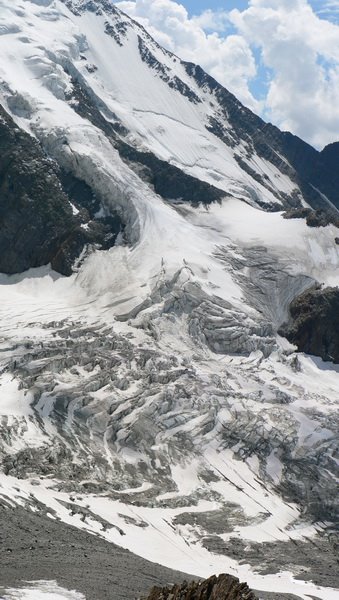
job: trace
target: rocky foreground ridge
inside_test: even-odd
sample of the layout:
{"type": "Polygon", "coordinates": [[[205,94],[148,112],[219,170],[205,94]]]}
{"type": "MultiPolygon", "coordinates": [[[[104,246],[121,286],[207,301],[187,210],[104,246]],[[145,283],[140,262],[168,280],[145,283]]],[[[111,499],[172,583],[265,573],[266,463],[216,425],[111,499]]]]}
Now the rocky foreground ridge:
{"type": "Polygon", "coordinates": [[[154,587],[150,593],[146,600],[256,600],[256,596],[249,588],[246,583],[242,583],[236,578],[230,575],[224,574],[217,576],[213,576],[202,582],[195,581],[190,583],[186,582],[169,587],[164,588],[154,587]]]}

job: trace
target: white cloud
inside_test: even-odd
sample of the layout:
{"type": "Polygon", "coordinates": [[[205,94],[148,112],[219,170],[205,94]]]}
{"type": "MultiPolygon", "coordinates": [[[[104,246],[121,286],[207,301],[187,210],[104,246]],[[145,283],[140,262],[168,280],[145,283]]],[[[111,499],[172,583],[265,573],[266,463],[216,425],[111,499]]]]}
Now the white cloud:
{"type": "Polygon", "coordinates": [[[214,11],[210,9],[207,9],[200,14],[192,17],[193,22],[200,27],[205,30],[209,30],[213,31],[224,32],[227,27],[229,27],[229,23],[228,12],[224,10],[220,10],[214,11]]]}
{"type": "Polygon", "coordinates": [[[255,60],[249,45],[241,35],[221,35],[220,29],[224,29],[227,13],[223,11],[214,12],[209,10],[199,16],[189,17],[188,13],[184,6],[171,0],[137,0],[133,1],[125,0],[116,3],[118,7],[140,22],[158,42],[185,60],[198,63],[207,71],[231,91],[237,95],[239,99],[253,110],[260,111],[260,104],[253,96],[249,89],[249,84],[256,74],[255,60]]]}
{"type": "MultiPolygon", "coordinates": [[[[320,146],[339,139],[339,26],[315,13],[307,0],[249,0],[247,9],[215,12],[208,10],[197,16],[190,17],[184,6],[173,0],[127,0],[116,3],[120,8],[141,22],[160,43],[186,60],[198,63],[236,95],[244,103],[258,113],[262,108],[264,116],[284,129],[288,129],[316,146],[320,146]],[[255,99],[250,90],[251,81],[255,79],[257,72],[253,50],[260,54],[261,64],[270,76],[266,90],[266,96],[262,104],[255,99]],[[232,30],[227,30],[227,22],[233,26],[232,30]]],[[[328,0],[322,7],[334,8],[339,4],[339,0],[328,0]]]]}
{"type": "Polygon", "coordinates": [[[321,146],[339,138],[339,27],[329,21],[319,18],[306,0],[250,0],[250,7],[243,11],[235,10],[231,12],[230,17],[234,25],[247,42],[260,48],[263,62],[273,73],[265,102],[267,115],[282,128],[288,129],[317,146],[321,146]]]}
{"type": "Polygon", "coordinates": [[[317,12],[321,13],[324,12],[335,11],[333,12],[339,11],[339,0],[330,0],[321,4],[323,4],[323,6],[317,12]]]}

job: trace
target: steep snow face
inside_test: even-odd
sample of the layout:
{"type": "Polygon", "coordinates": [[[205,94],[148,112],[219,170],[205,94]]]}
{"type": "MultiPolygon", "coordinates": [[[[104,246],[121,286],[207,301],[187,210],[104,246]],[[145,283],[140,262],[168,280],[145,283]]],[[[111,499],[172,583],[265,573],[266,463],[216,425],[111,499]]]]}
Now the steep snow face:
{"type": "Polygon", "coordinates": [[[200,86],[179,59],[157,45],[142,28],[112,6],[110,2],[24,2],[2,0],[1,73],[4,82],[2,92],[10,110],[20,125],[31,130],[39,137],[62,123],[64,128],[81,125],[75,111],[76,98],[72,99],[73,81],[80,81],[91,90],[92,97],[106,117],[117,120],[126,127],[126,140],[140,149],[150,150],[158,157],[230,195],[244,199],[251,203],[279,207],[287,204],[286,197],[302,199],[298,186],[271,162],[250,151],[245,141],[237,137],[227,119],[227,109],[222,104],[217,93],[206,85],[200,86]]]}
{"type": "Polygon", "coordinates": [[[100,201],[103,214],[118,213],[126,226],[126,238],[106,252],[88,248],[68,279],[45,266],[16,276],[0,275],[0,432],[1,498],[11,505],[20,504],[100,535],[154,561],[203,576],[228,569],[258,590],[334,599],[333,585],[316,573],[314,584],[297,581],[301,569],[313,567],[307,557],[326,537],[337,514],[338,373],[334,367],[300,354],[276,333],[287,316],[290,300],[315,283],[337,286],[339,261],[337,227],[309,228],[303,219],[285,220],[280,212],[266,212],[260,208],[280,208],[304,200],[285,157],[264,159],[234,127],[218,92],[205,82],[199,71],[159,47],[141,27],[126,17],[107,1],[0,0],[1,101],[18,125],[39,140],[44,150],[64,169],[87,183],[100,201]],[[253,553],[270,543],[263,574],[258,574],[253,553]],[[173,198],[161,186],[165,177],[176,183],[169,188],[183,190],[173,198]]]}

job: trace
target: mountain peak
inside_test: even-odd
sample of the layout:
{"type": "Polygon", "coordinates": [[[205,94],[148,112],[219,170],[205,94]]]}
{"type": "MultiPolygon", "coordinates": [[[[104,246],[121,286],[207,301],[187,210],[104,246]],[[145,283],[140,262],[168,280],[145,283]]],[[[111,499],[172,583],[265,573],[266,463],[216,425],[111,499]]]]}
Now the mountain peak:
{"type": "Polygon", "coordinates": [[[89,11],[99,15],[104,12],[117,15],[122,14],[120,10],[115,6],[111,0],[61,0],[67,7],[75,11],[79,11],[80,12],[85,11],[89,11]]]}

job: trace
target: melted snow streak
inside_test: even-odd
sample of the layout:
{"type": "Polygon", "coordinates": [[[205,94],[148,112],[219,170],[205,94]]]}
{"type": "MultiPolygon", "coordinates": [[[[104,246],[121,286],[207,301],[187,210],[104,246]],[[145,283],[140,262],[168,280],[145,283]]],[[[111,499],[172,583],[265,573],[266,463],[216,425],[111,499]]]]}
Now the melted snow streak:
{"type": "MultiPolygon", "coordinates": [[[[332,225],[318,229],[309,228],[302,219],[284,220],[280,212],[264,212],[258,206],[283,207],[285,195],[299,194],[292,180],[258,155],[247,159],[263,177],[254,179],[235,159],[233,149],[206,128],[206,111],[218,112],[217,100],[195,84],[178,58],[160,49],[145,31],[106,2],[0,1],[5,26],[1,25],[1,99],[19,126],[35,136],[62,167],[87,183],[100,199],[103,212],[117,211],[124,219],[128,244],[89,253],[69,278],[59,276],[47,266],[18,275],[0,277],[0,499],[11,506],[18,504],[99,535],[154,562],[203,576],[228,570],[255,589],[332,600],[338,591],[297,579],[298,569],[277,567],[270,575],[259,574],[230,551],[238,543],[313,544],[331,528],[337,517],[338,370],[295,351],[277,332],[286,319],[290,300],[316,282],[338,286],[338,230],[332,225]],[[154,156],[225,193],[226,198],[207,207],[179,201],[166,203],[154,190],[142,168],[119,156],[118,141],[154,156]],[[76,77],[87,103],[86,115],[80,109],[76,77]]],[[[44,598],[49,585],[50,598],[81,598],[44,582],[32,590],[6,591],[7,598],[44,598]]]]}

